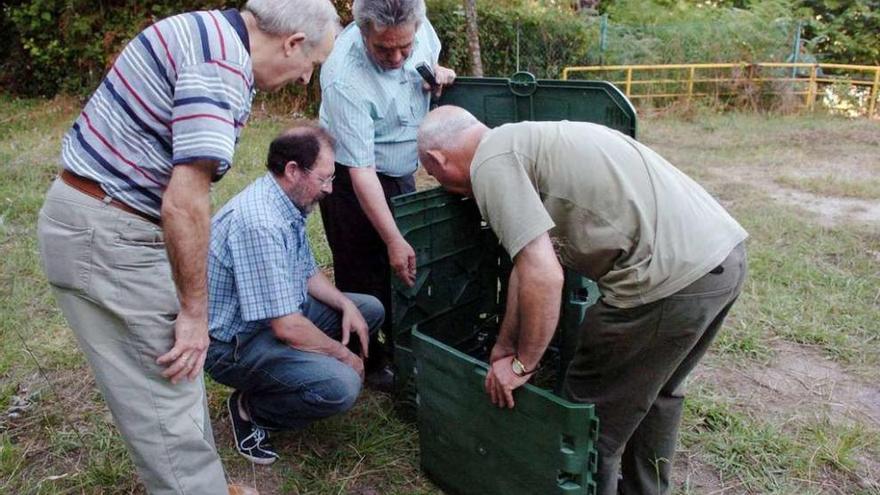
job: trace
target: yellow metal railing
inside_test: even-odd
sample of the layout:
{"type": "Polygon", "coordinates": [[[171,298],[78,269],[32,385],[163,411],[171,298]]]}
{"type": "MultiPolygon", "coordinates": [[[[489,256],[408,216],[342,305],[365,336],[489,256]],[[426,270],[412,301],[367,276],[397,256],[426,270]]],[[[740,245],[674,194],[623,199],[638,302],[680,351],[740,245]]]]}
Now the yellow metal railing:
{"type": "MultiPolygon", "coordinates": [[[[767,83],[786,89],[790,94],[803,96],[804,106],[812,110],[815,105],[819,88],[823,86],[842,84],[857,88],[870,88],[867,104],[867,116],[874,117],[880,89],[880,66],[819,63],[744,63],[687,64],[595,66],[567,67],[562,71],[562,80],[568,80],[572,74],[583,73],[593,74],[602,73],[605,77],[595,76],[590,77],[605,79],[619,87],[630,99],[683,98],[689,101],[695,97],[741,95],[746,88],[767,83]],[[609,79],[615,73],[620,79],[609,79]],[[842,75],[831,75],[827,72],[838,73],[842,75]]],[[[762,90],[762,94],[782,94],[782,89],[772,90],[762,90]]]]}

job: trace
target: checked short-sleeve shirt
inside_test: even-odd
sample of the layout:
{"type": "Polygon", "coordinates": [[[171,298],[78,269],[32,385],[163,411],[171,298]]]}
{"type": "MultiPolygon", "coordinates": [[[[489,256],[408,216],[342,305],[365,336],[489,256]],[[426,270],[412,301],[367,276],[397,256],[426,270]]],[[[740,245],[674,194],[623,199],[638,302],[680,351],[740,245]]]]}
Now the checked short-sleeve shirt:
{"type": "Polygon", "coordinates": [[[213,218],[208,261],[209,331],[213,338],[229,343],[237,333],[251,331],[266,327],[268,320],[301,311],[302,305],[306,301],[309,278],[315,274],[317,267],[306,234],[306,216],[290,201],[271,174],[267,173],[229,201],[213,218]]]}

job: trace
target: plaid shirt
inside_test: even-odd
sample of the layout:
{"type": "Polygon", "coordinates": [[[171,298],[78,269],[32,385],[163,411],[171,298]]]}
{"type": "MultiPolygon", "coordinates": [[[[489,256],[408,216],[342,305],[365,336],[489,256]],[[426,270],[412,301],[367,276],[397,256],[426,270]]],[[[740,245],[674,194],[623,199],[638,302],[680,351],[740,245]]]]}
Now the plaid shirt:
{"type": "Polygon", "coordinates": [[[287,197],[271,174],[267,173],[230,200],[213,218],[208,261],[209,331],[213,338],[229,343],[238,332],[247,332],[266,327],[271,319],[299,312],[307,297],[308,279],[316,273],[317,267],[306,234],[305,216],[287,197]]]}

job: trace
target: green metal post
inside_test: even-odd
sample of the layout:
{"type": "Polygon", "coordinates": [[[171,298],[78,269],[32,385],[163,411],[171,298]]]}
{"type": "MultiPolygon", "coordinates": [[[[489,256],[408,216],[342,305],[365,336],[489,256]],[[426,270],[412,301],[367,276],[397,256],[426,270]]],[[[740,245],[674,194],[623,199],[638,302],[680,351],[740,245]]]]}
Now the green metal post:
{"type": "MultiPolygon", "coordinates": [[[[792,55],[790,58],[794,63],[798,63],[799,52],[800,50],[801,36],[803,21],[798,21],[793,48],[792,55]]],[[[791,78],[794,79],[796,75],[797,68],[793,66],[791,72],[791,78]]]]}
{"type": "Polygon", "coordinates": [[[604,14],[601,18],[600,27],[600,48],[599,65],[604,65],[604,56],[607,46],[607,34],[608,18],[608,14],[604,14]]]}

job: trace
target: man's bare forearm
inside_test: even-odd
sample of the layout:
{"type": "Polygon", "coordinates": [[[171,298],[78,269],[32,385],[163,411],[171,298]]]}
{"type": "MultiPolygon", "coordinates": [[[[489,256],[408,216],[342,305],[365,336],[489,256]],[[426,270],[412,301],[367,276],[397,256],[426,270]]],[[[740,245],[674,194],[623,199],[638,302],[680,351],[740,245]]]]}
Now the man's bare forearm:
{"type": "Polygon", "coordinates": [[[515,350],[518,339],[518,334],[520,330],[519,313],[519,287],[517,271],[512,269],[507,289],[505,313],[500,327],[497,341],[497,345],[504,349],[515,350]]]}
{"type": "Polygon", "coordinates": [[[270,320],[270,326],[276,338],[299,350],[327,355],[351,367],[363,378],[364,371],[362,359],[353,353],[344,345],[328,336],[301,314],[295,313],[270,320]]]}
{"type": "Polygon", "coordinates": [[[181,306],[181,311],[196,317],[207,317],[207,254],[210,235],[210,200],[209,195],[212,176],[217,166],[216,162],[200,161],[194,163],[175,166],[171,179],[163,197],[162,212],[162,223],[168,255],[181,306]]]}
{"type": "Polygon", "coordinates": [[[310,296],[326,305],[339,311],[343,310],[345,306],[352,302],[342,292],[338,290],[319,269],[308,281],[308,292],[310,296]]]}
{"type": "Polygon", "coordinates": [[[558,322],[564,276],[562,268],[557,259],[548,235],[544,234],[522,249],[516,258],[514,268],[517,274],[518,289],[519,329],[517,347],[519,358],[528,370],[536,367],[553,336],[558,322]]]}
{"type": "Polygon", "coordinates": [[[301,314],[295,313],[270,320],[270,326],[276,338],[299,350],[324,354],[339,359],[345,355],[347,350],[340,342],[331,338],[319,329],[309,320],[301,314]]]}

